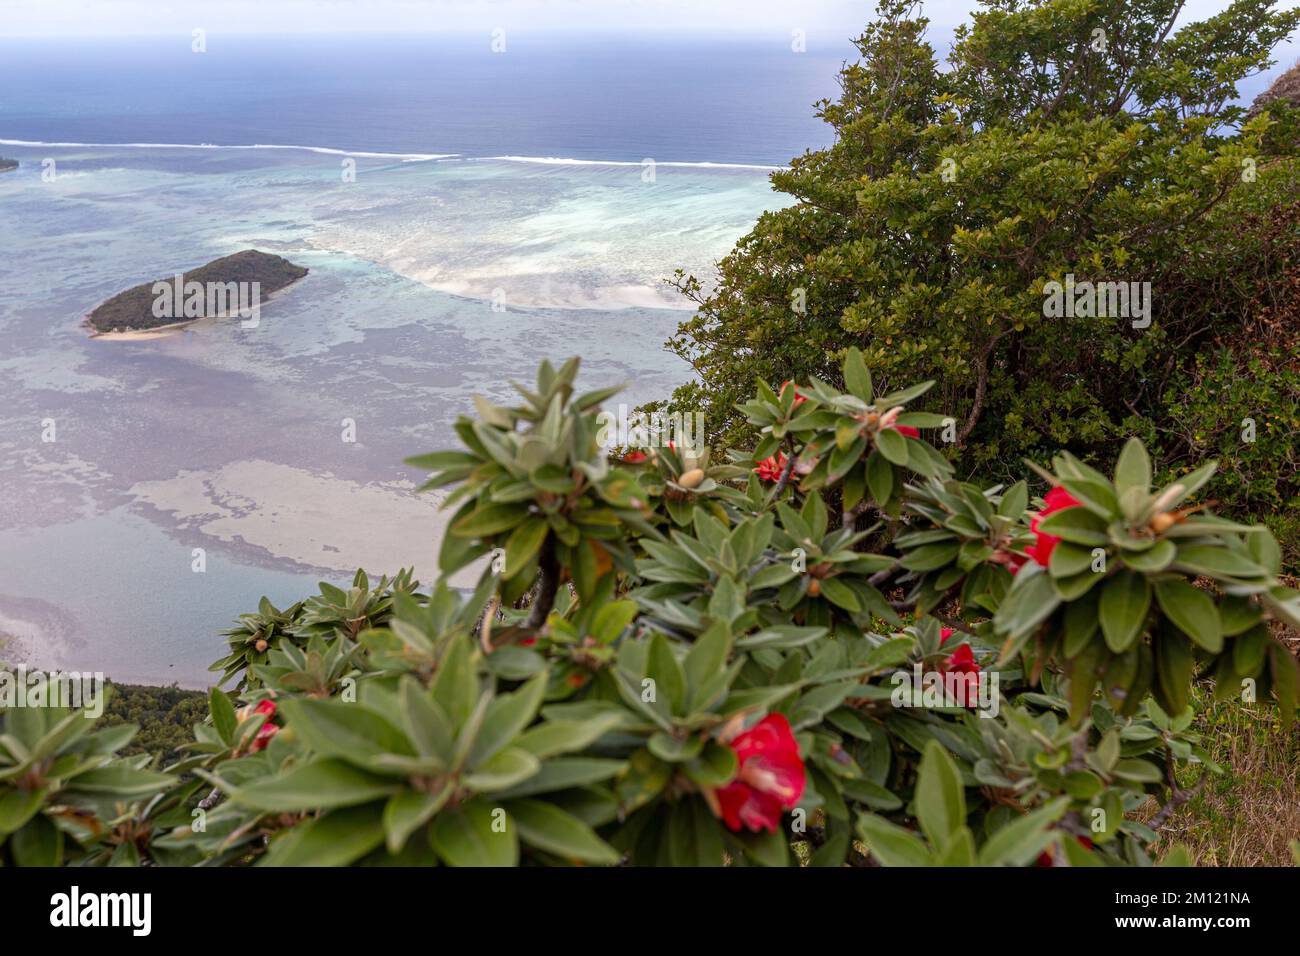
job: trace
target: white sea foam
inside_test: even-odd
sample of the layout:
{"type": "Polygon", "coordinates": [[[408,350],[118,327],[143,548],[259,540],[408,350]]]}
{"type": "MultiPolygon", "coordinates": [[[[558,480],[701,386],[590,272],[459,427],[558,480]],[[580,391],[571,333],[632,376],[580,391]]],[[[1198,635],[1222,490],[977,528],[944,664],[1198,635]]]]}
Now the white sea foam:
{"type": "MultiPolygon", "coordinates": [[[[557,157],[537,157],[510,155],[483,157],[489,160],[550,165],[595,166],[641,166],[645,161],[592,160],[557,157]]],[[[703,161],[699,162],[655,161],[654,165],[666,167],[771,170],[778,170],[788,168],[784,166],[703,161]]]]}
{"type": "MultiPolygon", "coordinates": [[[[296,150],[332,155],[399,160],[403,162],[421,162],[453,159],[467,161],[492,161],[573,166],[618,166],[635,167],[643,165],[643,161],[613,160],[511,155],[468,157],[458,153],[435,154],[349,150],[336,148],[287,144],[266,144],[236,145],[226,144],[58,142],[0,139],[0,146],[72,148],[231,150],[296,150]]],[[[708,169],[744,169],[773,171],[789,168],[781,165],[752,164],[706,161],[656,161],[655,166],[708,169]]]]}

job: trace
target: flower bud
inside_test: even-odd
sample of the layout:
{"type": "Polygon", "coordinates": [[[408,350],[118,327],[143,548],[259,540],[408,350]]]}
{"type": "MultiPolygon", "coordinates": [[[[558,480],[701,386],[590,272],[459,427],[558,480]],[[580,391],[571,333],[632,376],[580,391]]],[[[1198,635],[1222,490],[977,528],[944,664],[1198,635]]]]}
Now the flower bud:
{"type": "Polygon", "coordinates": [[[1156,533],[1163,533],[1179,521],[1176,513],[1162,512],[1155,515],[1150,522],[1150,529],[1156,533]]]}
{"type": "Polygon", "coordinates": [[[685,488],[692,489],[700,485],[705,478],[705,474],[703,470],[699,468],[694,468],[683,473],[677,480],[677,484],[685,488]]]}

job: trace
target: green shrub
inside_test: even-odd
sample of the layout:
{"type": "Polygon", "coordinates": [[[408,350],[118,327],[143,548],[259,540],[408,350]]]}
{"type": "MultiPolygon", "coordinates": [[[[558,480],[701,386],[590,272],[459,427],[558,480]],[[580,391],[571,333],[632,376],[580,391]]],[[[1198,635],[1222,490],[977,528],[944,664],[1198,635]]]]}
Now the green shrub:
{"type": "Polygon", "coordinates": [[[94,731],[85,717],[11,706],[0,731],[0,850],[13,862],[269,865],[751,864],[1144,865],[1157,832],[1133,813],[1151,796],[1176,806],[1187,767],[1215,770],[1194,730],[1189,691],[1198,675],[1212,674],[1221,697],[1275,697],[1285,726],[1296,712],[1298,665],[1269,625],[1300,622],[1300,595],[1277,584],[1281,552],[1266,527],[1235,524],[1191,502],[1213,477],[1212,462],[1161,488],[1141,441],[1131,440],[1108,475],[1064,453],[1039,473],[1052,489],[1034,505],[1026,482],[986,488],[952,478],[948,464],[920,435],[943,417],[918,410],[929,384],[880,395],[855,348],[839,371],[844,391],[820,380],[775,391],[762,381],[744,411],[757,430],[751,450],[729,452],[731,478],[693,476],[704,450],[655,449],[613,460],[592,440],[599,402],[574,396],[577,361],[543,369],[519,408],[478,403],[479,417],[457,425],[466,450],[416,459],[438,470],[432,484],[461,480],[447,570],[491,554],[472,594],[405,584],[377,598],[360,572],[354,594],[323,592],[318,616],[341,622],[271,648],[240,677],[241,700],[213,688],[207,719],[165,774],[114,757],[134,728],[94,731]],[[359,629],[354,611],[384,607],[359,629]]]}
{"type": "MultiPolygon", "coordinates": [[[[1280,101],[1241,126],[1243,110],[1230,104],[1238,81],[1267,66],[1269,50],[1294,29],[1300,11],[1275,12],[1266,0],[1238,2],[1217,16],[1167,32],[1182,7],[1174,0],[989,2],[958,35],[947,70],[941,70],[909,5],[889,0],[858,42],[862,60],[843,68],[840,99],[819,104],[819,114],[836,129],[835,145],[797,157],[771,180],[794,204],[766,215],[707,280],[678,274],[678,286],[700,306],[668,343],[700,376],[674,392],[672,408],[706,412],[710,437],[726,445],[743,441],[744,419],[737,409],[755,376],[776,382],[815,375],[837,384],[837,368],[849,346],[859,346],[873,375],[887,387],[930,378],[955,421],[943,440],[960,473],[1015,481],[1021,456],[1044,458],[1065,447],[1087,462],[1110,462],[1130,435],[1145,439],[1165,480],[1213,452],[1223,463],[1213,496],[1244,515],[1277,515],[1296,498],[1295,397],[1300,391],[1294,328],[1300,180],[1294,175],[1298,114],[1280,101]],[[1150,316],[1067,317],[1048,314],[1046,291],[1072,277],[1081,282],[1150,283],[1150,316]],[[1258,421],[1260,438],[1253,446],[1238,438],[1243,417],[1258,421]]],[[[1300,538],[1286,537],[1287,560],[1300,558],[1300,538]]],[[[1278,517],[1273,527],[1284,534],[1295,526],[1278,517]]]]}

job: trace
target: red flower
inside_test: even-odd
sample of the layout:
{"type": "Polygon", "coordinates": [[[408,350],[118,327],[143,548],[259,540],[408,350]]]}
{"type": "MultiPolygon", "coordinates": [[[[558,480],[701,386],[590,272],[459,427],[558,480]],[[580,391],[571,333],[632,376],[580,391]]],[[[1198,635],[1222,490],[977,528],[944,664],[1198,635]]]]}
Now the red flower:
{"type": "Polygon", "coordinates": [[[277,706],[273,699],[266,698],[253,705],[242,707],[237,713],[237,717],[240,722],[248,719],[256,714],[261,714],[267,716],[267,722],[277,713],[277,706]]]}
{"type": "Polygon", "coordinates": [[[779,480],[785,468],[787,460],[783,453],[778,453],[761,461],[753,470],[763,481],[775,482],[779,480]]]}
{"type": "Polygon", "coordinates": [[[1041,565],[1047,566],[1055,546],[1061,539],[1055,536],[1037,531],[1040,520],[1048,515],[1068,508],[1081,506],[1080,502],[1073,498],[1063,487],[1058,486],[1051,489],[1045,497],[1045,506],[1042,511],[1038,512],[1031,521],[1031,531],[1036,535],[1036,544],[1026,550],[1026,554],[1041,565]]]}
{"type": "Polygon", "coordinates": [[[271,738],[282,729],[271,721],[277,712],[277,706],[274,700],[268,698],[260,701],[255,705],[242,707],[237,714],[238,720],[242,722],[256,715],[263,715],[265,719],[249,747],[249,752],[256,752],[265,749],[271,738]]]}
{"type": "Polygon", "coordinates": [[[635,464],[642,463],[647,460],[647,456],[644,451],[639,450],[635,450],[623,456],[622,460],[624,463],[635,464]]]}
{"type": "Polygon", "coordinates": [[[794,384],[790,379],[782,383],[780,392],[783,394],[787,386],[795,388],[793,407],[796,407],[803,402],[807,400],[806,397],[801,395],[798,390],[798,386],[794,384]]]}
{"type": "Polygon", "coordinates": [[[739,767],[735,780],[714,792],[713,808],[730,830],[738,832],[745,828],[757,832],[764,829],[774,833],[780,823],[783,812],[796,806],[804,790],[806,782],[805,768],[789,725],[784,715],[773,712],[749,730],[738,734],[728,742],[736,755],[739,767]]]}
{"type": "MultiPolygon", "coordinates": [[[[971,645],[964,643],[945,659],[941,668],[942,673],[959,675],[954,687],[954,698],[957,706],[968,707],[972,706],[978,701],[978,678],[980,668],[974,657],[971,645]]],[[[942,634],[941,645],[951,633],[951,629],[945,629],[948,633],[942,634]]]]}
{"type": "Polygon", "coordinates": [[[920,435],[919,431],[916,427],[904,425],[890,425],[885,427],[892,428],[892,429],[907,437],[919,439],[920,435]]]}
{"type": "Polygon", "coordinates": [[[280,727],[268,720],[258,731],[250,748],[251,752],[257,752],[265,749],[268,745],[272,737],[280,731],[280,727]]]}
{"type": "Polygon", "coordinates": [[[941,636],[940,647],[950,638],[954,631],[953,628],[945,627],[941,629],[941,636]]]}

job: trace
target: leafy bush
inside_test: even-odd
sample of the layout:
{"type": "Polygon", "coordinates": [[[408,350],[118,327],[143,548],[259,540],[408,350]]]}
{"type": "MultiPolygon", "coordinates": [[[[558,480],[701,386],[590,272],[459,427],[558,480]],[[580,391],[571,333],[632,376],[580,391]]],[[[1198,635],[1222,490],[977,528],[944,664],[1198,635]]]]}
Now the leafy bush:
{"type": "Polygon", "coordinates": [[[668,343],[700,376],[674,393],[673,409],[706,412],[710,437],[726,445],[744,442],[745,416],[738,410],[754,377],[777,381],[817,376],[836,384],[841,358],[855,345],[884,388],[932,378],[954,421],[944,440],[961,473],[1014,482],[1022,455],[1043,458],[1064,447],[1093,464],[1112,461],[1129,436],[1143,437],[1162,479],[1172,480],[1212,453],[1224,462],[1213,496],[1240,513],[1274,521],[1293,569],[1300,558],[1300,538],[1284,515],[1297,496],[1295,323],[1298,183],[1295,170],[1297,112],[1281,100],[1247,122],[1233,101],[1240,80],[1267,67],[1269,50],[1294,30],[1300,11],[1275,12],[1270,0],[1241,0],[1213,18],[1172,29],[1182,5],[1175,0],[986,2],[959,36],[942,70],[909,3],[886,0],[858,43],[862,59],[843,68],[840,98],[819,104],[819,115],[835,128],[835,145],[799,156],[771,180],[794,204],[764,215],[708,280],[678,274],[678,286],[700,306],[668,343]],[[1071,282],[1150,283],[1149,313],[1067,318],[1048,309],[1047,290],[1071,282]],[[1255,421],[1257,435],[1242,437],[1246,418],[1255,421]]]}
{"type": "Polygon", "coordinates": [[[354,593],[323,589],[306,629],[265,608],[252,618],[286,628],[278,644],[230,675],[240,699],[215,689],[184,757],[161,773],[113,757],[133,728],[93,732],[83,716],[16,708],[5,712],[0,744],[0,831],[12,862],[316,865],[653,865],[910,864],[1087,865],[1145,864],[1156,830],[1132,814],[1150,795],[1176,806],[1188,765],[1215,770],[1194,730],[1188,691],[1199,675],[1212,675],[1222,696],[1273,695],[1287,724],[1296,711],[1297,664],[1268,626],[1300,623],[1300,595],[1278,584],[1279,548],[1266,527],[1235,524],[1190,501],[1214,474],[1212,462],[1160,489],[1141,441],[1129,441],[1110,475],[1063,454],[1039,473],[1051,490],[1031,509],[1028,483],[983,488],[959,480],[920,432],[942,418],[903,407],[923,400],[930,384],[879,395],[854,348],[839,371],[845,391],[818,380],[774,390],[762,382],[745,408],[758,437],[709,483],[683,474],[674,448],[611,459],[593,439],[600,399],[574,397],[577,360],[557,370],[546,363],[516,409],[479,402],[479,417],[457,423],[468,450],[420,457],[438,485],[459,481],[443,572],[487,557],[473,594],[458,594],[441,581],[422,593],[406,574],[374,591],[359,572],[354,593]]]}

